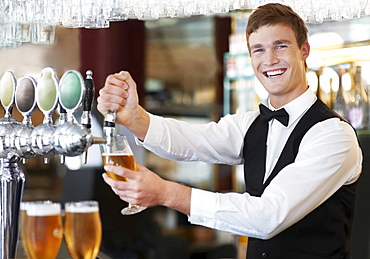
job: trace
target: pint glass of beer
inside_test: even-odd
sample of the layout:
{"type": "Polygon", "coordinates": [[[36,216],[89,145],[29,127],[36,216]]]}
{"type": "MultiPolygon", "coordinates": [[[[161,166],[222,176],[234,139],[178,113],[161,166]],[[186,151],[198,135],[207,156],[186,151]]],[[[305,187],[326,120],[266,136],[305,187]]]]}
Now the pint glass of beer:
{"type": "MultiPolygon", "coordinates": [[[[111,143],[101,144],[100,147],[104,166],[105,165],[112,165],[124,167],[129,169],[135,171],[137,170],[136,163],[133,153],[128,143],[126,136],[121,134],[117,134],[117,135],[113,137],[111,143]]],[[[121,214],[125,215],[129,215],[138,213],[147,208],[143,207],[129,204],[127,208],[122,209],[121,214]]],[[[115,174],[111,172],[107,172],[108,176],[116,180],[121,181],[128,181],[128,179],[115,174]]]]}
{"type": "Polygon", "coordinates": [[[21,238],[23,248],[26,254],[29,255],[29,253],[27,245],[27,240],[25,236],[27,226],[26,222],[27,216],[27,206],[32,202],[21,202],[20,207],[20,240],[21,238]]]}
{"type": "Polygon", "coordinates": [[[20,205],[20,238],[22,242],[23,249],[28,256],[30,253],[27,246],[27,239],[25,235],[27,227],[27,210],[28,206],[37,203],[41,204],[44,203],[53,203],[50,201],[47,200],[43,201],[22,201],[20,205]]]}
{"type": "Polygon", "coordinates": [[[29,202],[24,205],[24,211],[26,211],[24,219],[21,224],[23,224],[24,228],[21,232],[21,234],[28,258],[35,259],[52,259],[56,258],[60,248],[63,236],[61,214],[61,207],[59,203],[55,203],[48,201],[43,202],[37,201],[35,202],[29,202]]]}
{"type": "Polygon", "coordinates": [[[67,247],[72,259],[95,259],[99,251],[102,237],[102,229],[99,211],[99,205],[97,201],[79,201],[75,202],[69,202],[65,204],[65,225],[64,230],[67,247]]]}
{"type": "Polygon", "coordinates": [[[23,201],[20,206],[20,235],[22,243],[23,249],[26,253],[28,256],[29,252],[27,246],[27,240],[25,235],[27,226],[26,222],[27,216],[27,205],[31,202],[27,202],[23,201]]]}

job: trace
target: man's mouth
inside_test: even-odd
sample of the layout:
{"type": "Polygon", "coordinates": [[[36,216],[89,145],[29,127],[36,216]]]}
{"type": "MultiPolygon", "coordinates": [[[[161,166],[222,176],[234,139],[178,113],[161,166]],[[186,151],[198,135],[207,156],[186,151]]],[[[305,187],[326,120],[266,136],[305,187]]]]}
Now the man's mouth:
{"type": "Polygon", "coordinates": [[[281,75],[285,73],[286,69],[277,69],[279,70],[275,70],[263,72],[264,75],[269,78],[276,77],[281,75]]]}

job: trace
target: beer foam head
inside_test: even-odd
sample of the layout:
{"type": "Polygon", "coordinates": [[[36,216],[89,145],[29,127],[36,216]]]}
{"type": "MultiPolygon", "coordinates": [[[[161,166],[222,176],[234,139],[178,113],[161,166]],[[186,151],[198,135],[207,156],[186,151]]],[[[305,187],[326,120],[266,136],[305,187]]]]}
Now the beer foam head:
{"type": "Polygon", "coordinates": [[[28,204],[27,207],[27,215],[30,216],[44,216],[59,215],[61,212],[61,207],[59,203],[37,203],[33,204],[28,204]]]}
{"type": "Polygon", "coordinates": [[[132,156],[132,153],[130,153],[126,151],[117,151],[113,153],[108,153],[106,152],[102,153],[102,156],[132,156]]]}
{"type": "Polygon", "coordinates": [[[53,202],[49,200],[41,200],[39,201],[22,201],[20,205],[20,210],[27,210],[28,206],[32,205],[33,204],[52,204],[53,202]]]}
{"type": "Polygon", "coordinates": [[[27,210],[27,208],[30,203],[28,202],[21,202],[20,206],[20,210],[27,210]]]}
{"type": "Polygon", "coordinates": [[[81,202],[74,202],[66,203],[65,207],[65,211],[71,213],[85,213],[98,212],[99,210],[98,202],[94,201],[89,201],[83,202],[83,201],[81,202]]]}

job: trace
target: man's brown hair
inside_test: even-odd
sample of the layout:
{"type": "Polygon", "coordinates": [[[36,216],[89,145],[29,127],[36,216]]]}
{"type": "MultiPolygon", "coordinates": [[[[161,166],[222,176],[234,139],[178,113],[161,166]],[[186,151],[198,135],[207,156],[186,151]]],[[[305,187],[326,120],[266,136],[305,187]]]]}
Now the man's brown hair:
{"type": "MultiPolygon", "coordinates": [[[[308,30],[304,22],[298,14],[292,10],[289,6],[276,3],[270,3],[259,7],[253,11],[248,20],[246,31],[246,38],[249,42],[249,36],[259,28],[263,26],[269,25],[273,25],[281,23],[290,27],[294,31],[299,49],[308,39],[308,30]]],[[[250,47],[248,42],[248,49],[250,47]]]]}

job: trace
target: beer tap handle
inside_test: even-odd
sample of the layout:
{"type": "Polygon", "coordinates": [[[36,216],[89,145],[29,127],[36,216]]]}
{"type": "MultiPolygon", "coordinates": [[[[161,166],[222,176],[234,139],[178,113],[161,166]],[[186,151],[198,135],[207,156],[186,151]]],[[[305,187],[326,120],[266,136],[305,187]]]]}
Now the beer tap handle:
{"type": "Polygon", "coordinates": [[[36,98],[37,106],[44,115],[43,123],[35,128],[32,132],[31,136],[32,146],[32,150],[38,155],[44,157],[44,163],[48,164],[51,158],[58,154],[54,147],[54,139],[53,134],[56,127],[53,123],[52,115],[57,107],[58,103],[58,79],[55,72],[54,68],[50,67],[45,67],[42,71],[36,87],[36,98]]]}
{"type": "MultiPolygon", "coordinates": [[[[85,87],[85,96],[83,102],[83,111],[81,119],[81,123],[90,133],[91,131],[92,121],[92,117],[91,113],[93,101],[94,100],[95,88],[94,82],[92,77],[93,73],[90,69],[86,72],[85,87]]],[[[84,153],[84,158],[83,163],[86,164],[87,162],[87,158],[88,154],[86,150],[84,153]]]]}
{"type": "MultiPolygon", "coordinates": [[[[60,102],[59,100],[59,115],[60,113],[59,120],[59,126],[63,125],[67,120],[67,112],[63,107],[60,102]]],[[[65,156],[62,154],[60,154],[60,160],[61,164],[65,164],[65,156]]]]}
{"type": "Polygon", "coordinates": [[[59,83],[59,90],[58,88],[59,96],[59,101],[61,106],[66,110],[67,114],[67,121],[73,123],[75,122],[74,113],[81,105],[83,101],[83,98],[85,94],[85,84],[84,80],[79,72],[75,70],[70,70],[65,72],[62,77],[59,83]]]}
{"type": "Polygon", "coordinates": [[[115,128],[116,120],[116,111],[112,110],[109,110],[105,117],[104,122],[104,127],[111,128],[115,128]]]}
{"type": "Polygon", "coordinates": [[[25,76],[19,80],[16,90],[15,95],[15,104],[18,110],[23,116],[22,127],[18,127],[11,135],[11,137],[14,136],[11,144],[16,151],[22,159],[24,165],[28,159],[36,156],[32,149],[31,134],[34,128],[32,121],[31,116],[34,111],[36,107],[36,88],[37,82],[33,77],[29,76],[25,76]]]}
{"type": "Polygon", "coordinates": [[[104,135],[104,137],[106,140],[108,145],[112,143],[112,139],[116,134],[116,128],[115,130],[116,124],[116,111],[111,110],[110,109],[106,115],[105,115],[103,131],[104,135]]]}
{"type": "MultiPolygon", "coordinates": [[[[107,114],[105,115],[104,122],[103,131],[104,137],[106,140],[106,144],[111,147],[113,138],[116,134],[116,111],[112,110],[109,110],[107,114]]],[[[122,72],[121,70],[120,74],[122,72]]]]}
{"type": "Polygon", "coordinates": [[[4,115],[5,118],[9,118],[11,117],[14,105],[15,91],[17,82],[16,78],[13,73],[14,72],[8,71],[6,72],[5,72],[0,81],[1,92],[0,93],[0,100],[5,112],[4,115]]]}
{"type": "Polygon", "coordinates": [[[91,129],[92,118],[91,114],[92,106],[95,94],[95,87],[94,82],[92,77],[93,73],[90,69],[86,72],[85,87],[86,87],[84,100],[83,101],[83,112],[81,120],[81,124],[85,126],[87,130],[88,129],[91,129]]]}
{"type": "Polygon", "coordinates": [[[14,75],[11,71],[7,71],[1,78],[0,83],[0,99],[1,103],[5,110],[4,118],[0,118],[0,158],[8,158],[8,154],[16,154],[12,150],[12,139],[10,136],[14,131],[15,124],[16,125],[22,124],[14,118],[11,117],[14,105],[14,101],[15,91],[17,83],[16,77],[14,75]]]}

